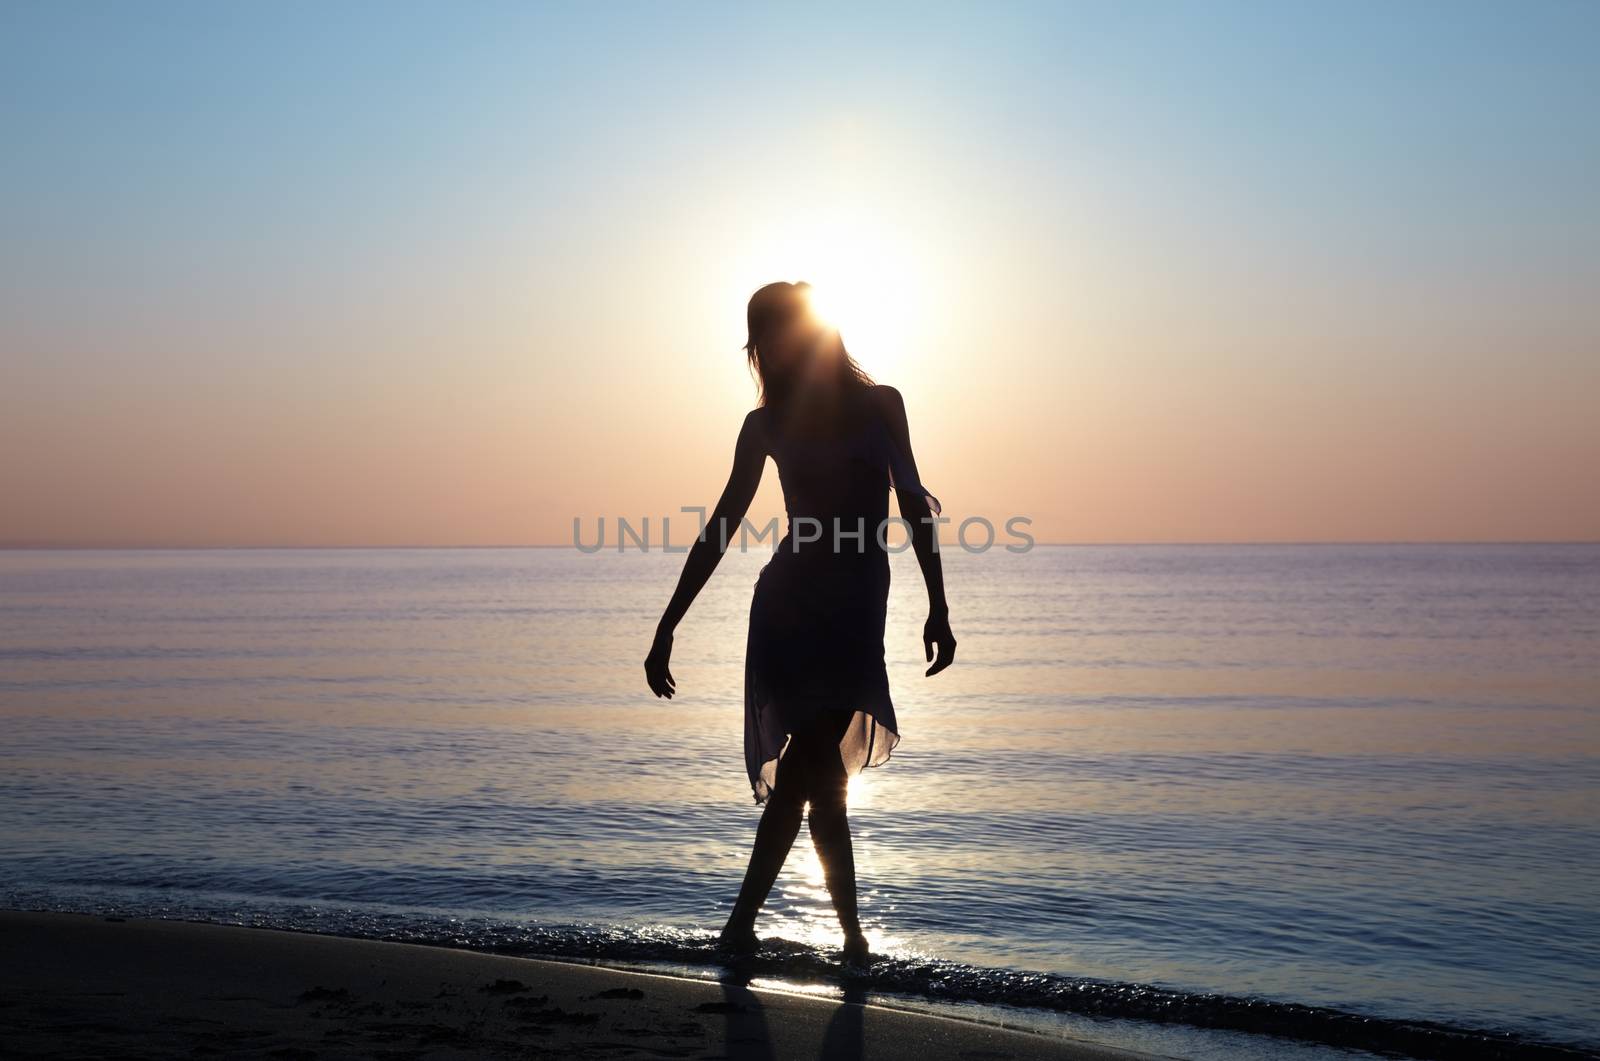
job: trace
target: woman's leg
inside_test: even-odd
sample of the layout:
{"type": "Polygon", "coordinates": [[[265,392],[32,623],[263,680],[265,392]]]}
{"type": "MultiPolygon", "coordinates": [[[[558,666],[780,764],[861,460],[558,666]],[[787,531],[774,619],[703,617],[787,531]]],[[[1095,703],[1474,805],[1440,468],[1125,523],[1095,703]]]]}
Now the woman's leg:
{"type": "Polygon", "coordinates": [[[806,795],[805,745],[797,737],[792,739],[778,765],[775,781],[758,826],[755,842],[740,893],[722,933],[723,940],[732,944],[748,946],[755,944],[754,925],[757,914],[766,900],[789,853],[800,828],[806,795]]]}
{"type": "Polygon", "coordinates": [[[867,945],[859,923],[854,857],[847,813],[847,776],[838,746],[855,714],[851,711],[835,711],[822,716],[813,726],[793,735],[779,763],[775,783],[762,816],[741,891],[721,936],[726,942],[747,946],[754,944],[754,921],[772,888],[796,838],[806,804],[810,803],[809,826],[832,901],[846,937],[845,952],[852,959],[866,957],[867,945]]]}
{"type": "Polygon", "coordinates": [[[845,936],[846,956],[852,958],[865,958],[868,947],[859,922],[856,875],[847,809],[848,778],[839,751],[839,742],[853,719],[853,712],[836,712],[826,722],[823,737],[830,754],[819,754],[808,762],[809,829],[822,866],[826,885],[845,936]]]}

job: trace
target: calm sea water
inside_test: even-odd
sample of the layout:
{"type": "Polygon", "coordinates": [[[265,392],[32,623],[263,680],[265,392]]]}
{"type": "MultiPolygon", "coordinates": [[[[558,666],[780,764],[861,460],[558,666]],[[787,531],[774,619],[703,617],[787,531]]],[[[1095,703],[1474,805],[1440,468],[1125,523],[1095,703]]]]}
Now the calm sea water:
{"type": "MultiPolygon", "coordinates": [[[[1494,1056],[1496,1039],[1600,1048],[1600,546],[1041,547],[1026,555],[946,553],[959,664],[934,680],[921,678],[921,587],[910,555],[896,558],[887,653],[905,740],[890,763],[853,784],[852,805],[868,929],[888,958],[853,986],[879,996],[997,1012],[1017,1022],[1193,1056],[1326,1054],[1330,1043],[1425,1056],[1494,1056]]],[[[708,941],[736,892],[757,814],[740,764],[744,619],[761,557],[731,555],[677,635],[679,697],[668,704],[646,693],[640,663],[681,557],[554,550],[0,552],[0,904],[212,918],[715,972],[708,941]]],[[[764,931],[779,940],[751,968],[758,979],[836,984],[835,931],[814,855],[802,845],[778,887],[764,931]]]]}

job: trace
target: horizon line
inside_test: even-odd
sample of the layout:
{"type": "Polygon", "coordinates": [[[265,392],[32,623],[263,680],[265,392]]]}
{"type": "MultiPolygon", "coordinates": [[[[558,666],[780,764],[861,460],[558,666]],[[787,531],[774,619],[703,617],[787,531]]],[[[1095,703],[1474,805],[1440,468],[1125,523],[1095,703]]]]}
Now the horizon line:
{"type": "MultiPolygon", "coordinates": [[[[488,544],[231,544],[207,545],[185,544],[87,544],[22,542],[0,544],[0,552],[48,552],[140,551],[145,552],[212,551],[438,551],[550,549],[579,551],[574,544],[520,543],[488,544]]],[[[1600,537],[1593,538],[1459,539],[1250,539],[1206,540],[1090,540],[1035,542],[1033,548],[1093,547],[1379,546],[1423,545],[1438,546],[1535,545],[1600,545],[1600,537]]],[[[626,554],[663,553],[661,548],[642,550],[631,547],[620,552],[626,554]]],[[[959,543],[951,540],[940,545],[960,549],[959,543]]],[[[599,550],[608,554],[620,551],[612,547],[599,550]]]]}

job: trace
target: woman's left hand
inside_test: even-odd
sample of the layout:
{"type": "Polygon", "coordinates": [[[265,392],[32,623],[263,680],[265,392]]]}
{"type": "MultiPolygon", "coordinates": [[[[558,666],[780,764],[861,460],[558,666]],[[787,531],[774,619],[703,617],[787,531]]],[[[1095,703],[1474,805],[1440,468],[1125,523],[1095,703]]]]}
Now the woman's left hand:
{"type": "Polygon", "coordinates": [[[947,612],[938,611],[931,612],[924,626],[923,637],[927,659],[931,664],[924,676],[932,676],[945,669],[953,663],[955,654],[956,642],[950,627],[947,612]]]}

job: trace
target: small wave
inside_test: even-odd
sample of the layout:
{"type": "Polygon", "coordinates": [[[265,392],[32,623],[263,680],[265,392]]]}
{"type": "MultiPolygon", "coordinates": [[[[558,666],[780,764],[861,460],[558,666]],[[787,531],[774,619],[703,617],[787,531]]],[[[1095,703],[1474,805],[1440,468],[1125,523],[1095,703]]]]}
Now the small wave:
{"type": "Polygon", "coordinates": [[[68,897],[31,889],[0,891],[0,905],[6,908],[200,921],[475,950],[512,956],[589,961],[604,964],[661,964],[729,970],[742,977],[831,982],[848,989],[933,1001],[1053,1011],[1083,1016],[1253,1034],[1401,1057],[1472,1061],[1569,1061],[1600,1056],[1582,1045],[1530,1040],[1505,1031],[1374,1017],[1342,1010],[1259,998],[1182,991],[1153,985],[975,966],[917,955],[882,955],[865,971],[844,966],[824,949],[785,940],[768,940],[757,954],[730,960],[710,934],[663,927],[545,924],[404,910],[263,903],[259,897],[214,897],[204,901],[151,894],[141,897],[87,894],[68,897]]]}

